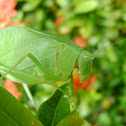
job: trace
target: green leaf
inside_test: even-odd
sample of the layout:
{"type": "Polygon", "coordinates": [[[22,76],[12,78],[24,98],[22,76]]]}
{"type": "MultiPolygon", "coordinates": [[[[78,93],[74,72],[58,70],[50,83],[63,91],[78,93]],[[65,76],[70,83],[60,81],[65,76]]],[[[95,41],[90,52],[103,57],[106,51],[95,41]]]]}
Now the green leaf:
{"type": "Polygon", "coordinates": [[[16,0],[16,2],[20,2],[27,1],[29,0],[16,0]]]}
{"type": "Polygon", "coordinates": [[[28,0],[27,3],[25,3],[22,7],[22,8],[24,12],[28,12],[33,10],[36,9],[39,4],[40,4],[41,0],[28,0]]]}
{"type": "Polygon", "coordinates": [[[33,114],[24,107],[23,106],[23,105],[7,91],[1,86],[0,87],[0,126],[43,126],[43,125],[33,114]]]}
{"type": "Polygon", "coordinates": [[[82,2],[81,2],[78,4],[77,5],[74,10],[76,14],[77,13],[78,14],[91,12],[92,10],[93,12],[94,8],[95,10],[98,5],[98,2],[95,0],[86,0],[82,2]]]}
{"type": "Polygon", "coordinates": [[[69,8],[71,4],[71,0],[56,0],[56,3],[62,8],[69,8]]]}
{"type": "MultiPolygon", "coordinates": [[[[44,125],[45,126],[56,126],[56,124],[60,121],[66,116],[70,113],[70,106],[69,101],[67,97],[64,97],[67,95],[64,95],[61,91],[57,90],[56,91],[53,95],[53,96],[43,103],[41,105],[38,111],[38,118],[44,125]]],[[[68,90],[68,82],[66,83],[62,86],[60,87],[63,89],[68,90]]],[[[67,94],[68,91],[66,91],[67,94]]]]}
{"type": "Polygon", "coordinates": [[[71,114],[69,115],[59,122],[58,125],[55,126],[91,126],[91,125],[81,118],[76,114],[71,114]]]}

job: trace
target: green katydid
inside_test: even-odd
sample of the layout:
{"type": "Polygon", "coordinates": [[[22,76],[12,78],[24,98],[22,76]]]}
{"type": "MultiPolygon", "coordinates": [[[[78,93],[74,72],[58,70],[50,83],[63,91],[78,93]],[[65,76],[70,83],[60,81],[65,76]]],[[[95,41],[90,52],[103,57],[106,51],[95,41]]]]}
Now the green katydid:
{"type": "MultiPolygon", "coordinates": [[[[4,73],[0,80],[4,78],[5,76],[10,79],[16,82],[31,84],[40,84],[47,83],[51,84],[55,86],[55,82],[60,81],[66,81],[70,78],[72,71],[75,67],[78,67],[79,71],[79,77],[81,81],[89,76],[90,71],[92,66],[93,60],[94,59],[96,54],[99,50],[99,49],[93,54],[85,50],[74,43],[69,39],[62,36],[44,33],[45,32],[40,32],[36,31],[24,26],[11,26],[0,30],[0,73],[4,73]]],[[[117,43],[119,42],[117,42],[112,44],[112,45],[117,43]]]]}
{"type": "MultiPolygon", "coordinates": [[[[70,79],[71,75],[72,72],[75,67],[78,67],[79,71],[79,77],[81,81],[89,76],[93,61],[98,50],[93,54],[85,50],[77,45],[67,38],[58,35],[48,34],[43,32],[39,32],[23,26],[11,26],[0,30],[0,73],[3,73],[3,75],[0,79],[1,80],[6,76],[7,78],[16,82],[30,84],[42,84],[44,83],[51,84],[56,87],[63,92],[65,92],[63,90],[58,87],[55,83],[58,81],[67,81],[70,79]]],[[[26,92],[32,102],[34,102],[30,93],[29,92],[28,88],[24,84],[24,89],[26,89],[26,92]]],[[[114,43],[115,44],[118,42],[114,43]]]]}
{"type": "Polygon", "coordinates": [[[43,32],[39,32],[23,26],[11,26],[0,30],[0,71],[1,73],[5,73],[1,78],[2,80],[5,76],[8,78],[14,81],[22,83],[33,84],[38,84],[47,83],[52,84],[58,81],[66,81],[69,79],[73,69],[77,65],[79,69],[79,74],[80,80],[85,79],[83,78],[88,77],[92,64],[92,63],[94,56],[89,52],[83,49],[74,43],[70,40],[61,36],[49,34],[43,32]]]}

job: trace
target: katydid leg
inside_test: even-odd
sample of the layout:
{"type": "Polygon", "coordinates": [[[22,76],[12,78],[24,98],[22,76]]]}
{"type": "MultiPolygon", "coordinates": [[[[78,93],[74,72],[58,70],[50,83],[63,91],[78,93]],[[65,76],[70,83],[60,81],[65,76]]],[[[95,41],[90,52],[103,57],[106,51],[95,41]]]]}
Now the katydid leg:
{"type": "Polygon", "coordinates": [[[5,74],[4,73],[0,79],[1,80],[12,70],[19,64],[28,56],[39,68],[43,73],[47,73],[48,75],[48,72],[46,70],[36,58],[30,53],[27,54],[20,58],[14,66],[12,66],[5,74]]]}
{"type": "Polygon", "coordinates": [[[37,112],[37,109],[38,111],[37,105],[36,105],[32,95],[27,84],[24,83],[22,84],[27,95],[31,102],[34,106],[37,112]]]}
{"type": "Polygon", "coordinates": [[[19,59],[17,63],[15,64],[13,64],[15,65],[11,67],[6,73],[1,76],[3,77],[0,77],[0,81],[1,80],[10,72],[12,71],[10,70],[12,70],[20,63],[24,60],[27,55],[28,57],[28,54],[25,55],[19,59]]]}
{"type": "MultiPolygon", "coordinates": [[[[12,70],[19,64],[27,57],[29,57],[35,64],[44,74],[49,76],[50,74],[48,72],[43,66],[36,58],[37,57],[35,57],[30,53],[29,53],[25,55],[19,59],[17,63],[13,66],[4,74],[2,76],[0,79],[1,81],[10,71],[11,73],[11,69],[12,70]]],[[[57,88],[64,93],[64,91],[59,87],[55,84],[51,82],[48,81],[49,84],[51,84],[57,88]]],[[[45,82],[47,82],[46,80],[45,82]]],[[[55,77],[55,76],[54,75],[54,77],[55,77]]]]}
{"type": "MultiPolygon", "coordinates": [[[[30,53],[28,56],[36,65],[36,66],[40,67],[39,68],[44,74],[49,76],[51,74],[49,73],[48,72],[36,58],[30,53]]],[[[58,89],[65,94],[65,92],[59,87],[55,84],[49,81],[45,80],[46,83],[47,81],[47,83],[52,85],[56,87],[58,89]]],[[[55,77],[55,76],[54,75],[54,77],[55,77]]]]}

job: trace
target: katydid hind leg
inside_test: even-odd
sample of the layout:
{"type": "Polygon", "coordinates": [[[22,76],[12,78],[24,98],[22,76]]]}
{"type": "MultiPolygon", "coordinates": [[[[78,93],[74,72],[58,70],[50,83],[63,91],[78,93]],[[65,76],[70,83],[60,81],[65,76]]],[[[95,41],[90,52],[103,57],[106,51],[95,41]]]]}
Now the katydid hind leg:
{"type": "Polygon", "coordinates": [[[8,74],[10,74],[8,73],[12,71],[10,70],[12,70],[19,64],[27,57],[28,57],[34,62],[36,66],[38,66],[40,70],[44,73],[48,74],[48,73],[38,60],[30,53],[29,53],[25,55],[18,60],[16,64],[13,65],[15,66],[12,66],[5,74],[4,73],[0,79],[1,80],[8,74]]]}
{"type": "MultiPolygon", "coordinates": [[[[38,61],[41,62],[42,62],[49,58],[54,56],[62,50],[61,48],[60,50],[59,50],[55,53],[52,54],[45,57],[38,61]]],[[[34,64],[34,63],[30,65],[20,69],[20,70],[24,70],[28,68],[33,66],[34,64]]]]}
{"type": "Polygon", "coordinates": [[[2,77],[0,77],[0,81],[1,80],[8,74],[10,73],[8,72],[10,72],[19,64],[24,60],[27,55],[28,57],[28,54],[25,55],[18,60],[16,64],[13,64],[15,65],[11,67],[7,72],[2,75],[2,77]]]}
{"type": "MultiPolygon", "coordinates": [[[[49,76],[51,75],[47,72],[47,71],[37,59],[30,53],[29,52],[28,56],[36,65],[36,67],[37,65],[39,69],[45,74],[49,76]]],[[[53,85],[54,86],[62,92],[65,93],[64,90],[63,90],[55,84],[46,80],[44,81],[47,82],[49,84],[53,85]]],[[[54,77],[55,77],[55,76],[54,75],[54,77]]]]}
{"type": "MultiPolygon", "coordinates": [[[[39,69],[46,75],[50,76],[50,75],[40,62],[30,53],[29,52],[28,56],[36,65],[36,67],[37,65],[39,69]]],[[[43,80],[49,84],[50,84],[54,86],[62,92],[65,93],[62,89],[55,84],[46,80],[43,80]]],[[[54,75],[54,77],[55,77],[55,76],[54,75]]]]}
{"type": "MultiPolygon", "coordinates": [[[[25,55],[18,60],[16,64],[13,65],[15,66],[12,66],[5,74],[4,73],[0,79],[1,80],[8,74],[9,74],[10,71],[11,73],[11,69],[12,70],[19,64],[28,56],[35,64],[43,73],[49,76],[49,73],[47,71],[37,59],[30,53],[29,53],[25,55]]],[[[47,84],[49,84],[52,83],[51,84],[57,88],[64,93],[64,92],[61,88],[56,85],[56,84],[50,82],[50,83],[47,84]]]]}

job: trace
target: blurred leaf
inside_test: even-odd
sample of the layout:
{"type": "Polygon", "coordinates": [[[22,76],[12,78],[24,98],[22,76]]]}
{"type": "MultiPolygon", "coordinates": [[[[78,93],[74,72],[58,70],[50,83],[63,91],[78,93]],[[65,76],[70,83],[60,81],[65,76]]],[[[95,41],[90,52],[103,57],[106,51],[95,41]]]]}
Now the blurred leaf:
{"type": "Polygon", "coordinates": [[[77,13],[78,14],[91,12],[91,11],[95,10],[98,5],[98,2],[95,0],[89,0],[81,2],[80,3],[76,5],[74,10],[76,14],[77,13]]]}
{"type": "Polygon", "coordinates": [[[101,125],[104,126],[113,126],[111,125],[112,123],[109,113],[105,112],[104,112],[102,113],[101,113],[97,119],[97,123],[101,126],[101,125]]]}
{"type": "Polygon", "coordinates": [[[116,24],[116,20],[110,19],[106,19],[99,21],[100,24],[106,27],[114,27],[116,24]]]}
{"type": "Polygon", "coordinates": [[[69,19],[65,21],[65,23],[68,27],[75,28],[73,27],[78,27],[82,26],[85,22],[85,19],[83,18],[78,17],[74,16],[75,17],[69,18],[69,19]]]}
{"type": "Polygon", "coordinates": [[[69,8],[69,7],[71,4],[71,0],[56,0],[56,2],[60,7],[65,8],[69,8]]]}
{"type": "Polygon", "coordinates": [[[81,27],[80,27],[79,31],[82,36],[88,38],[89,38],[92,33],[94,30],[94,18],[89,17],[91,18],[90,19],[85,21],[85,24],[81,27]],[[88,23],[87,24],[87,22],[88,22],[88,23]]]}
{"type": "MultiPolygon", "coordinates": [[[[68,96],[63,94],[62,92],[57,89],[53,95],[48,100],[41,104],[41,106],[39,108],[38,113],[38,117],[40,121],[45,125],[43,126],[56,126],[57,123],[70,113],[70,106],[68,98],[67,98],[68,96]]],[[[66,93],[68,93],[68,82],[66,83],[65,84],[61,86],[61,88],[66,90],[66,93]]]]}
{"type": "Polygon", "coordinates": [[[18,2],[29,1],[27,0],[15,0],[18,2]]]}
{"type": "Polygon", "coordinates": [[[24,12],[21,10],[18,11],[17,19],[20,21],[22,21],[24,16],[24,12]]]}
{"type": "Polygon", "coordinates": [[[40,9],[37,9],[36,14],[36,21],[39,22],[43,21],[45,17],[44,10],[40,9]]]}
{"type": "Polygon", "coordinates": [[[28,2],[27,0],[27,4],[26,2],[22,7],[22,8],[24,12],[28,12],[33,10],[38,6],[41,1],[42,0],[29,0],[28,2]]]}
{"type": "Polygon", "coordinates": [[[123,73],[122,76],[123,80],[126,86],[126,73],[123,73]]]}
{"type": "Polygon", "coordinates": [[[69,115],[59,122],[58,125],[55,126],[92,126],[90,124],[85,121],[76,114],[71,114],[69,115]]]}
{"type": "Polygon", "coordinates": [[[106,53],[109,60],[114,63],[117,62],[117,56],[113,49],[113,46],[112,48],[111,44],[109,48],[106,47],[106,53]]]}
{"type": "Polygon", "coordinates": [[[42,2],[42,6],[43,5],[49,8],[53,6],[54,2],[54,0],[43,0],[42,2]]]}
{"type": "Polygon", "coordinates": [[[49,20],[46,20],[45,26],[48,31],[50,32],[54,32],[55,31],[55,27],[53,21],[51,19],[47,19],[49,20]]]}
{"type": "Polygon", "coordinates": [[[71,30],[72,30],[70,26],[64,25],[60,26],[58,29],[59,33],[63,35],[70,34],[71,30]]]}
{"type": "Polygon", "coordinates": [[[1,100],[0,107],[0,126],[18,126],[16,125],[25,126],[33,126],[31,125],[38,126],[43,126],[36,117],[32,115],[30,111],[29,111],[17,100],[7,91],[1,86],[0,87],[0,102],[1,100]]]}

